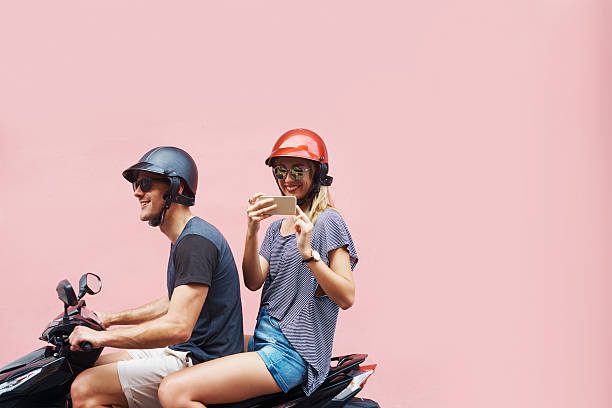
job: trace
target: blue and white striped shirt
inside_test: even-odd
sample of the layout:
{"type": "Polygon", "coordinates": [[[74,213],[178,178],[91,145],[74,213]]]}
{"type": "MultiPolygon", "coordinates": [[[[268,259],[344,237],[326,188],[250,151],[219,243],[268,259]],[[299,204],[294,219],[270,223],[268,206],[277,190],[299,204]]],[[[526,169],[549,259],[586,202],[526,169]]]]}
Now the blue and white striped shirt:
{"type": "MultiPolygon", "coordinates": [[[[267,305],[269,315],[279,320],[281,330],[295,349],[308,364],[307,379],[302,387],[308,396],[326,379],[329,369],[334,335],[339,306],[326,295],[315,296],[318,283],[298,251],[295,233],[287,236],[280,235],[281,219],[272,223],[267,230],[259,253],[269,262],[269,269],[262,292],[261,305],[267,305]]],[[[346,247],[350,256],[351,269],[355,268],[358,258],[350,233],[341,215],[335,210],[327,209],[319,217],[313,229],[311,240],[311,247],[320,253],[323,262],[329,265],[328,252],[341,247],[346,247]]]]}

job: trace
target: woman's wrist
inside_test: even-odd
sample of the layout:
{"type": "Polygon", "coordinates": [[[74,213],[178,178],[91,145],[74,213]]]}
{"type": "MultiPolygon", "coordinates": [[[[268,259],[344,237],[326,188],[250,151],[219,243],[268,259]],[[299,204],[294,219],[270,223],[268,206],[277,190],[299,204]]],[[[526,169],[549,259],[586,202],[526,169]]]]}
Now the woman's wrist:
{"type": "Polygon", "coordinates": [[[259,229],[259,223],[249,223],[247,227],[247,231],[246,238],[249,239],[256,237],[259,229]]]}
{"type": "Polygon", "coordinates": [[[311,246],[309,244],[307,247],[303,248],[298,248],[298,251],[303,259],[307,259],[307,258],[311,257],[312,252],[313,250],[311,246]]]}

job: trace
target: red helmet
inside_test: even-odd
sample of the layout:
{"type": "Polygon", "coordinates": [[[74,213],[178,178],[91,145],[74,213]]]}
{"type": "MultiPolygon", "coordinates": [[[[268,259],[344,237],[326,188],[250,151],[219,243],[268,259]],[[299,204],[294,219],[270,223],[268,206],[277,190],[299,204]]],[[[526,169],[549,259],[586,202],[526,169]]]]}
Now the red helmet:
{"type": "Polygon", "coordinates": [[[331,185],[333,178],[327,175],[329,167],[327,149],[324,142],[320,136],[311,130],[300,128],[287,131],[277,140],[272,149],[270,156],[266,159],[265,164],[272,167],[272,159],[278,157],[295,157],[307,159],[315,162],[319,164],[319,169],[317,178],[321,185],[327,186],[331,185]]]}
{"type": "Polygon", "coordinates": [[[274,145],[271,153],[265,163],[269,165],[272,158],[277,157],[298,157],[314,161],[323,164],[328,164],[328,156],[325,144],[319,135],[312,131],[307,129],[294,129],[286,132],[278,139],[274,145]]]}

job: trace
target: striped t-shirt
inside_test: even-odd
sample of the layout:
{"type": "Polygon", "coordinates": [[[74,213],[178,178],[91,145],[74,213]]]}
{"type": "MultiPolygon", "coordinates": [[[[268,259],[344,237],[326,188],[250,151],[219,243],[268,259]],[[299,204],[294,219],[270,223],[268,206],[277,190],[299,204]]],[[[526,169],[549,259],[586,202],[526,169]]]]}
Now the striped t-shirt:
{"type": "MultiPolygon", "coordinates": [[[[298,251],[295,233],[287,236],[280,235],[281,219],[272,223],[267,230],[259,253],[269,262],[269,269],[262,292],[261,305],[266,305],[270,315],[280,321],[280,329],[295,349],[308,364],[307,377],[303,387],[305,393],[309,395],[324,381],[329,371],[333,340],[339,306],[326,295],[315,296],[318,283],[298,251]]],[[[311,240],[311,247],[320,253],[322,261],[329,265],[328,252],[341,247],[346,247],[350,256],[351,269],[355,268],[358,258],[351,236],[343,219],[337,211],[328,209],[320,215],[313,229],[311,240]]]]}

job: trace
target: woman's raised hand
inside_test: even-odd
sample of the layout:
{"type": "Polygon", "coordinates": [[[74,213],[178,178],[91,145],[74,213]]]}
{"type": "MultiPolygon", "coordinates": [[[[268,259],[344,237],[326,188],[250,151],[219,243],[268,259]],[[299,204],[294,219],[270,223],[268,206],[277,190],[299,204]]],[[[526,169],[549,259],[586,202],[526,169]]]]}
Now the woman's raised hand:
{"type": "Polygon", "coordinates": [[[308,216],[305,214],[299,206],[296,206],[296,212],[294,216],[295,220],[296,238],[298,250],[303,258],[307,258],[311,256],[312,248],[310,243],[313,227],[314,227],[308,216]]]}
{"type": "Polygon", "coordinates": [[[249,232],[257,232],[259,229],[259,225],[260,221],[267,218],[271,216],[271,214],[264,214],[276,208],[277,206],[272,198],[260,199],[260,197],[264,196],[264,193],[255,193],[249,200],[249,207],[247,208],[248,228],[249,232]]]}

